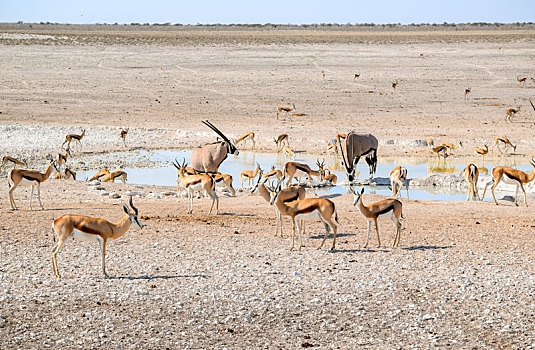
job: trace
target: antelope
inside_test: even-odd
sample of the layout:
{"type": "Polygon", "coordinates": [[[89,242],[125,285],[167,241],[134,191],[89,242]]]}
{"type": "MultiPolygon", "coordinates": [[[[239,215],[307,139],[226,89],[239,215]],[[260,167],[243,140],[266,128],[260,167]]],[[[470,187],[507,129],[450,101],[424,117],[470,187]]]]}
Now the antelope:
{"type": "Polygon", "coordinates": [[[296,110],[296,108],[294,104],[292,102],[292,107],[278,107],[277,114],[277,121],[279,118],[279,114],[282,112],[286,112],[286,116],[289,112],[296,110]]]}
{"type": "Polygon", "coordinates": [[[283,143],[285,142],[287,146],[289,146],[288,135],[289,134],[282,134],[272,140],[275,142],[277,148],[277,152],[280,152],[283,148],[283,143]]]}
{"type": "Polygon", "coordinates": [[[9,189],[9,197],[12,210],[17,210],[17,208],[13,196],[14,191],[19,185],[24,186],[31,186],[30,204],[29,206],[31,210],[33,210],[31,205],[33,196],[34,187],[37,187],[38,199],[41,208],[43,211],[44,207],[42,205],[40,197],[40,185],[49,178],[54,168],[58,171],[56,167],[55,162],[51,155],[48,155],[47,158],[50,161],[44,173],[42,173],[36,170],[24,169],[12,169],[9,173],[7,178],[11,180],[12,184],[9,189]]]}
{"type": "Polygon", "coordinates": [[[516,109],[512,108],[507,109],[506,112],[505,121],[509,121],[512,122],[512,118],[519,112],[521,107],[517,107],[516,109]]]}
{"type": "Polygon", "coordinates": [[[249,189],[251,186],[251,180],[254,180],[259,173],[260,169],[260,166],[257,162],[257,166],[255,170],[253,171],[249,170],[245,170],[240,173],[241,185],[242,190],[243,188],[243,183],[248,180],[249,189]]]}
{"type": "MultiPolygon", "coordinates": [[[[315,176],[321,179],[321,174],[320,170],[312,170],[307,164],[295,162],[289,162],[285,164],[284,173],[284,177],[288,176],[288,180],[286,186],[289,187],[290,183],[294,176],[300,179],[301,177],[306,176],[309,181],[313,181],[312,180],[311,176],[315,176]]],[[[318,158],[316,165],[320,166],[320,162],[318,158]]]]}
{"type": "Polygon", "coordinates": [[[212,199],[212,204],[210,209],[209,214],[211,214],[215,202],[216,206],[216,215],[220,214],[219,213],[219,199],[215,190],[215,183],[213,178],[209,175],[204,174],[188,175],[185,174],[185,169],[187,165],[184,158],[183,164],[180,165],[176,159],[174,163],[172,163],[178,171],[179,178],[177,181],[177,188],[178,186],[178,181],[182,182],[182,185],[186,188],[188,195],[188,214],[191,214],[193,211],[193,200],[194,192],[201,191],[205,191],[212,199]]]}
{"type": "Polygon", "coordinates": [[[73,140],[78,142],[80,144],[80,148],[82,147],[81,143],[81,139],[85,136],[85,129],[81,129],[82,131],[80,135],[76,134],[68,134],[65,139],[64,143],[62,144],[62,148],[67,142],[67,149],[70,149],[70,145],[73,140]]]}
{"type": "MultiPolygon", "coordinates": [[[[279,197],[283,202],[291,202],[298,199],[304,199],[306,195],[306,189],[300,186],[293,186],[281,190],[279,197]]],[[[266,173],[258,178],[257,182],[251,193],[255,194],[257,190],[262,198],[267,202],[270,203],[271,197],[270,191],[266,188],[265,184],[269,177],[265,177],[266,173]]],[[[279,222],[280,224],[280,228],[281,238],[283,234],[282,216],[279,211],[279,210],[275,205],[276,219],[276,228],[275,237],[278,233],[279,229],[279,222]]],[[[303,222],[301,227],[304,229],[303,222]]]]}
{"type": "Polygon", "coordinates": [[[360,73],[355,73],[354,76],[354,80],[355,80],[360,77],[360,73]]]}
{"type": "Polygon", "coordinates": [[[26,168],[27,164],[27,161],[25,160],[19,160],[13,157],[9,156],[4,156],[2,160],[2,164],[0,168],[2,169],[2,173],[5,173],[6,171],[6,166],[9,162],[13,163],[14,169],[16,168],[16,165],[25,166],[26,168]]]}
{"type": "Polygon", "coordinates": [[[266,173],[262,175],[262,178],[268,179],[272,179],[275,178],[279,181],[282,176],[282,172],[279,170],[274,167],[276,166],[272,166],[271,170],[266,173]]]}
{"type": "MultiPolygon", "coordinates": [[[[369,178],[371,179],[376,170],[377,162],[377,155],[378,141],[376,137],[370,134],[358,134],[352,131],[347,135],[343,144],[340,144],[340,148],[343,162],[349,182],[353,181],[355,174],[355,170],[360,158],[364,156],[370,170],[369,178]]],[[[337,134],[337,139],[340,139],[337,134]]]]}
{"type": "Polygon", "coordinates": [[[528,77],[517,77],[517,81],[519,82],[519,85],[524,84],[525,86],[527,78],[528,77]]]}
{"type": "Polygon", "coordinates": [[[484,146],[486,148],[475,147],[474,150],[475,153],[483,156],[483,163],[484,161],[484,157],[488,152],[489,151],[488,146],[486,143],[484,146]]]}
{"type": "Polygon", "coordinates": [[[121,129],[119,134],[119,138],[122,139],[123,143],[125,147],[129,147],[126,144],[126,137],[128,133],[129,129],[130,128],[125,128],[127,129],[121,129]]]}
{"type": "Polygon", "coordinates": [[[359,194],[355,193],[351,186],[350,189],[354,196],[353,205],[358,207],[361,214],[368,222],[367,235],[367,241],[363,248],[367,248],[369,241],[372,220],[375,224],[378,243],[378,249],[381,245],[377,219],[382,216],[390,215],[395,227],[395,238],[392,247],[399,246],[401,230],[402,229],[401,218],[404,218],[402,212],[402,203],[397,199],[385,199],[365,206],[362,201],[362,196],[364,192],[364,187],[359,194]]]}
{"type": "Polygon", "coordinates": [[[286,145],[285,147],[284,145],[283,152],[284,154],[290,156],[288,157],[293,157],[295,153],[294,152],[290,147],[291,146],[286,145]]]}
{"type": "Polygon", "coordinates": [[[447,147],[451,152],[451,154],[453,154],[453,150],[459,148],[459,147],[463,147],[461,140],[458,145],[455,145],[451,143],[447,142],[442,142],[441,145],[447,147]]]}
{"type": "Polygon", "coordinates": [[[529,175],[519,170],[515,169],[505,166],[501,166],[495,167],[492,171],[492,180],[486,184],[483,194],[482,199],[483,201],[488,186],[491,185],[491,191],[495,204],[498,205],[495,197],[494,190],[501,181],[507,184],[512,184],[516,185],[515,204],[518,207],[518,188],[520,187],[524,194],[524,202],[527,207],[526,191],[525,193],[524,185],[534,180],[535,178],[535,159],[532,158],[530,163],[534,168],[529,175]]]}
{"type": "Polygon", "coordinates": [[[196,173],[216,174],[221,163],[226,159],[228,154],[238,155],[239,152],[235,145],[220,131],[212,124],[208,121],[202,121],[202,123],[206,125],[220,136],[222,137],[223,141],[207,144],[202,147],[199,147],[193,150],[191,156],[191,164],[196,173]]]}
{"type": "Polygon", "coordinates": [[[495,137],[493,148],[492,146],[492,151],[494,151],[494,148],[497,147],[499,151],[503,154],[504,152],[502,151],[501,150],[498,144],[501,143],[502,143],[505,145],[505,153],[507,153],[507,149],[510,145],[513,149],[513,152],[516,152],[516,148],[517,146],[512,144],[508,138],[504,137],[497,137],[496,139],[495,137]]]}
{"type": "Polygon", "coordinates": [[[428,139],[428,144],[432,153],[436,154],[438,158],[439,163],[440,161],[440,156],[442,152],[442,154],[444,161],[447,156],[448,156],[447,151],[448,148],[446,146],[442,145],[434,146],[434,143],[432,139],[428,139]]]}
{"type": "Polygon", "coordinates": [[[394,90],[395,90],[398,83],[398,80],[394,80],[391,84],[391,89],[394,90]]]}
{"type": "Polygon", "coordinates": [[[329,182],[330,183],[334,185],[336,185],[337,181],[337,176],[334,174],[329,171],[331,170],[325,169],[324,170],[324,166],[325,160],[322,160],[321,164],[318,160],[318,165],[320,173],[320,180],[329,182]],[[328,172],[330,174],[325,174],[328,172]]]}
{"type": "Polygon", "coordinates": [[[76,172],[75,172],[69,168],[66,167],[63,174],[61,171],[57,173],[55,178],[58,179],[69,179],[72,177],[76,182],[76,172]]]}
{"type": "MultiPolygon", "coordinates": [[[[232,183],[233,181],[233,177],[229,174],[225,174],[217,173],[215,177],[215,187],[218,188],[226,187],[233,197],[237,196],[236,195],[235,188],[234,190],[232,183]]],[[[186,172],[187,174],[187,169],[186,172]]],[[[179,181],[177,184],[178,185],[179,181]]]]}
{"type": "Polygon", "coordinates": [[[107,169],[106,167],[102,170],[104,178],[103,177],[102,182],[115,182],[116,179],[120,179],[125,185],[127,178],[127,173],[123,171],[118,170],[110,173],[107,169]]]}
{"type": "Polygon", "coordinates": [[[336,140],[330,140],[332,141],[328,142],[326,151],[328,152],[326,153],[333,153],[337,154],[338,152],[338,145],[336,140]]]}
{"type": "Polygon", "coordinates": [[[471,196],[473,201],[479,200],[478,190],[477,185],[479,175],[479,171],[477,166],[473,164],[469,164],[464,170],[464,176],[469,185],[468,195],[467,197],[467,201],[469,201],[471,196]]]}
{"type": "Polygon", "coordinates": [[[101,170],[96,172],[93,176],[93,177],[88,180],[89,181],[99,180],[100,178],[105,176],[105,175],[109,173],[108,169],[106,167],[101,170]]]}
{"type": "Polygon", "coordinates": [[[290,249],[291,252],[294,247],[296,225],[299,232],[300,245],[299,251],[303,245],[302,240],[302,230],[298,219],[310,219],[319,216],[324,225],[326,233],[320,245],[317,249],[321,249],[329,234],[332,228],[334,235],[333,243],[331,250],[335,249],[337,229],[338,217],[335,205],[331,200],[324,198],[316,198],[300,199],[285,203],[280,196],[282,190],[281,186],[285,178],[283,177],[277,184],[275,188],[267,187],[271,194],[270,205],[275,204],[277,208],[282,216],[289,216],[292,220],[292,243],[290,249]],[[332,219],[334,213],[334,223],[332,219]]]}
{"type": "Polygon", "coordinates": [[[248,132],[239,137],[235,142],[236,147],[240,142],[241,142],[243,141],[245,146],[247,139],[249,139],[251,140],[253,144],[252,148],[254,151],[255,147],[255,133],[253,132],[248,132]]]}
{"type": "Polygon", "coordinates": [[[472,93],[471,92],[471,87],[469,87],[465,89],[464,92],[464,99],[467,100],[468,98],[468,94],[472,93]]]}
{"type": "Polygon", "coordinates": [[[323,71],[321,72],[322,78],[323,79],[325,79],[325,71],[323,71]]]}
{"type": "Polygon", "coordinates": [[[407,181],[407,169],[399,165],[390,172],[389,177],[391,185],[392,194],[395,198],[399,196],[403,186],[403,183],[405,183],[407,194],[407,198],[409,198],[409,191],[407,181]]]}
{"type": "Polygon", "coordinates": [[[66,153],[58,153],[57,159],[58,167],[60,170],[62,166],[64,163],[66,168],[67,161],[70,154],[70,150],[68,147],[65,152],[66,153]]]}
{"type": "Polygon", "coordinates": [[[52,227],[58,240],[52,250],[52,254],[53,270],[56,277],[61,278],[58,269],[56,257],[64,242],[70,237],[76,240],[95,242],[99,242],[102,259],[102,272],[105,277],[109,277],[105,269],[105,264],[106,244],[108,239],[118,239],[126,233],[133,223],[140,228],[144,226],[140,221],[138,215],[138,210],[134,205],[130,196],[129,204],[134,213],[131,212],[126,204],[123,204],[123,209],[126,214],[120,221],[114,224],[104,219],[97,218],[79,215],[64,215],[53,222],[52,227]]]}

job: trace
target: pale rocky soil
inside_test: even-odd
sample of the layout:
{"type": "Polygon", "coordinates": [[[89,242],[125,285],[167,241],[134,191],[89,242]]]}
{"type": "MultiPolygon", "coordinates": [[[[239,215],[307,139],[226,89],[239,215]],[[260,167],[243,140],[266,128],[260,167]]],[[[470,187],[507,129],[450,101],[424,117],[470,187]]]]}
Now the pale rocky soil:
{"type": "MultiPolygon", "coordinates": [[[[533,205],[516,207],[510,202],[478,203],[403,200],[405,220],[400,249],[386,248],[393,240],[391,222],[381,222],[383,248],[364,250],[366,225],[347,195],[333,197],[341,219],[336,251],[328,252],[332,238],[318,251],[323,226],[313,222],[306,227],[313,234],[301,251],[289,252],[288,221],[284,238],[274,237],[274,211],[261,198],[240,193],[236,199],[222,196],[220,216],[207,216],[209,199],[196,200],[195,214],[185,216],[186,198],[169,196],[159,199],[152,195],[175,189],[151,186],[104,184],[105,191],[121,194],[120,200],[101,195],[84,183],[52,180],[42,185],[43,210],[27,211],[29,189],[16,189],[15,198],[22,211],[10,211],[6,192],[0,199],[0,348],[277,348],[317,347],[322,348],[531,348],[535,342],[535,316],[533,256],[535,226],[533,205]],[[108,244],[107,265],[111,279],[102,279],[97,245],[68,241],[58,258],[62,280],[53,277],[50,254],[52,221],[63,214],[75,213],[119,220],[127,191],[143,191],[134,199],[146,228],[130,230],[124,237],[108,244]]],[[[190,147],[215,138],[199,121],[207,118],[231,136],[255,130],[261,148],[272,149],[271,137],[287,131],[296,150],[321,151],[334,134],[352,129],[374,133],[381,141],[381,156],[430,155],[416,140],[462,140],[465,146],[456,153],[471,160],[471,149],[504,134],[518,144],[517,158],[527,160],[533,148],[533,112],[526,99],[533,98],[535,83],[519,86],[515,76],[533,76],[534,31],[517,35],[463,34],[461,40],[444,40],[444,34],[426,34],[416,41],[397,33],[394,41],[310,43],[304,33],[302,44],[201,43],[147,42],[152,34],[138,33],[143,42],[120,40],[115,46],[112,34],[100,43],[80,40],[80,44],[65,42],[57,45],[1,39],[0,152],[29,157],[41,169],[44,154],[57,151],[66,133],[88,129],[80,157],[118,150],[118,127],[131,126],[130,145],[142,149],[190,147]],[[276,106],[294,103],[305,116],[275,120],[276,106]],[[515,123],[504,123],[505,108],[523,106],[515,123]],[[463,89],[473,87],[469,101],[463,101],[463,89]],[[394,94],[388,86],[393,79],[400,80],[394,94]],[[361,79],[353,81],[354,72],[361,72],[361,79]]],[[[381,197],[365,195],[366,204],[381,197]]]]}

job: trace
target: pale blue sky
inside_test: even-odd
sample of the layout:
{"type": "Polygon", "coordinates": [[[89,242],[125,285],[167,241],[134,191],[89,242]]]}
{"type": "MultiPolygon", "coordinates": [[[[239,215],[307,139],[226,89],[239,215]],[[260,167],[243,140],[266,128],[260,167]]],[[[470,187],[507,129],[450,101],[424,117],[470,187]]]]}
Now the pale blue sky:
{"type": "Polygon", "coordinates": [[[163,23],[167,22],[189,24],[204,23],[279,23],[283,24],[324,23],[407,23],[523,22],[535,22],[535,0],[443,0],[439,1],[427,0],[346,0],[309,0],[305,1],[277,0],[262,1],[248,0],[192,0],[188,1],[156,0],[149,1],[133,0],[56,0],[0,0],[0,22],[14,22],[19,21],[32,22],[87,23],[163,23]]]}

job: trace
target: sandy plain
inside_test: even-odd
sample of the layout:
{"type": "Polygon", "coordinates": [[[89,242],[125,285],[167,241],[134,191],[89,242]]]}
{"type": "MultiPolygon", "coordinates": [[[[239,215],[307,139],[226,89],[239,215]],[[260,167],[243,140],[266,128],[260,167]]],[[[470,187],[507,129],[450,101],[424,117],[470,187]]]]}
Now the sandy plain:
{"type": "MultiPolygon", "coordinates": [[[[367,224],[352,205],[350,195],[333,197],[341,219],[336,251],[316,250],[323,231],[319,222],[308,225],[312,236],[301,251],[289,252],[288,221],[284,238],[274,237],[274,211],[259,197],[241,193],[235,198],[221,197],[221,216],[207,216],[208,199],[197,201],[194,215],[186,215],[186,198],[148,196],[174,188],[112,184],[103,186],[123,196],[118,200],[104,197],[84,183],[51,180],[43,185],[42,198],[46,210],[27,211],[29,190],[17,190],[15,197],[22,210],[10,211],[7,193],[0,197],[0,348],[125,348],[388,348],[532,348],[535,314],[533,256],[535,224],[533,205],[516,207],[507,201],[475,203],[403,200],[405,218],[400,249],[389,248],[393,238],[391,223],[381,223],[383,248],[363,249],[367,224]],[[118,220],[127,190],[145,192],[134,199],[146,228],[134,229],[108,246],[107,265],[111,279],[101,278],[98,246],[69,241],[59,255],[60,281],[53,276],[50,257],[52,220],[66,213],[76,213],[118,220]]],[[[336,133],[354,130],[373,133],[380,141],[379,156],[429,157],[429,151],[417,140],[463,141],[457,156],[472,159],[472,149],[505,135],[518,145],[515,157],[524,162],[532,156],[535,113],[527,101],[534,98],[535,29],[499,30],[338,31],[334,30],[185,30],[133,28],[3,25],[0,38],[0,118],[0,151],[26,157],[40,168],[47,153],[56,152],[67,131],[88,130],[78,162],[91,155],[118,150],[118,127],[131,127],[130,146],[145,149],[192,147],[215,138],[199,121],[207,118],[231,136],[254,130],[262,151],[273,150],[272,137],[287,132],[295,150],[320,153],[336,133]],[[307,116],[276,118],[276,108],[292,103],[307,116]],[[522,106],[513,123],[504,122],[506,108],[522,106]],[[462,92],[467,86],[473,89],[466,101],[462,92]],[[400,81],[395,91],[389,88],[394,79],[400,81]],[[529,77],[524,87],[516,77],[529,77]]],[[[379,200],[381,196],[365,195],[365,202],[379,200]]]]}

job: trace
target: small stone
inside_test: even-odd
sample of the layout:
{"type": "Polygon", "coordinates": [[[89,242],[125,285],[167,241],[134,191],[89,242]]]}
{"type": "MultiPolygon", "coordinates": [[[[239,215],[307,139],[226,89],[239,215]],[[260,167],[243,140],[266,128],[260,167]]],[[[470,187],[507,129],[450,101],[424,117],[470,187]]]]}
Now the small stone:
{"type": "Polygon", "coordinates": [[[113,192],[109,194],[110,197],[114,199],[117,199],[122,198],[120,197],[122,196],[117,193],[113,192]]]}

